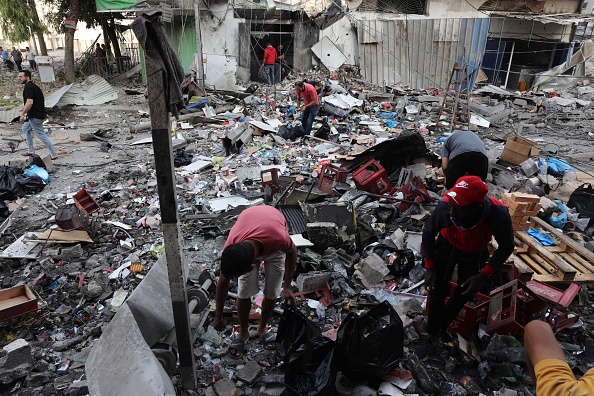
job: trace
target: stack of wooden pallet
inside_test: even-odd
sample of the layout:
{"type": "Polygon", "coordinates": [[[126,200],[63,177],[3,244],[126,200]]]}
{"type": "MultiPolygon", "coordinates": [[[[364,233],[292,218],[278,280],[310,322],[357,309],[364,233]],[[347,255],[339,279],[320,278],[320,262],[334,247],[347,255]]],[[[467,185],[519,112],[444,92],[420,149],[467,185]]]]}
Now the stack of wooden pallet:
{"type": "Polygon", "coordinates": [[[512,223],[514,231],[526,230],[530,228],[530,217],[538,214],[540,207],[540,199],[537,195],[514,192],[515,193],[507,193],[503,194],[502,201],[504,203],[508,206],[509,212],[512,219],[512,223]]]}

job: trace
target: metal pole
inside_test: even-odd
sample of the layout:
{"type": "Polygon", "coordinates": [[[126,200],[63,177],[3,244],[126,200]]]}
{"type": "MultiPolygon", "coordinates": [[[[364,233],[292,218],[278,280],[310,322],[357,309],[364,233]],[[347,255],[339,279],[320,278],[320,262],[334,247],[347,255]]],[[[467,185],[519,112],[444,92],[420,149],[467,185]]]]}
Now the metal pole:
{"type": "Polygon", "coordinates": [[[166,99],[166,83],[164,71],[147,56],[146,61],[148,96],[152,133],[154,155],[164,239],[169,282],[176,336],[183,387],[187,389],[196,389],[196,382],[193,346],[191,334],[186,287],[186,274],[184,274],[184,262],[181,247],[181,233],[179,228],[172,149],[171,133],[169,127],[169,114],[166,99]]]}
{"type": "Polygon", "coordinates": [[[504,88],[507,88],[507,85],[510,72],[512,64],[512,61],[514,53],[515,46],[516,42],[514,40],[512,43],[511,53],[510,51],[510,57],[507,70],[504,86],[504,88]]]}
{"type": "Polygon", "coordinates": [[[204,78],[204,68],[203,59],[202,44],[201,33],[200,2],[203,0],[194,0],[195,23],[196,35],[197,54],[199,58],[196,65],[198,84],[202,90],[205,90],[204,78]]]}

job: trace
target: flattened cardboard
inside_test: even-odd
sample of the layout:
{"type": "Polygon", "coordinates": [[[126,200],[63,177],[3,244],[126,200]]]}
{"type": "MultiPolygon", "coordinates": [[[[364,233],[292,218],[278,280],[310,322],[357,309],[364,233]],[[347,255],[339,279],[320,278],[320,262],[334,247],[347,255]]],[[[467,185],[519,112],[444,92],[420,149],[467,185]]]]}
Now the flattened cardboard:
{"type": "Polygon", "coordinates": [[[45,230],[39,237],[40,240],[44,240],[49,238],[49,240],[54,240],[76,242],[94,242],[89,235],[85,230],[64,231],[56,230],[45,230]]]}

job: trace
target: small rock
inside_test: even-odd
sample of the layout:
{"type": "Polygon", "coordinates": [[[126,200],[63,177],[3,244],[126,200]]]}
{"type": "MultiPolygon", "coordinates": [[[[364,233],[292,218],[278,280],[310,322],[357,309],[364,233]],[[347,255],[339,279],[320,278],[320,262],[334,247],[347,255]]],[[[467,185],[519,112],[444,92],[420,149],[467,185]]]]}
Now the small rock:
{"type": "Polygon", "coordinates": [[[214,384],[214,390],[217,396],[236,396],[237,390],[233,381],[227,378],[225,378],[220,380],[214,384]]]}
{"type": "Polygon", "coordinates": [[[43,385],[51,381],[51,376],[49,373],[45,372],[39,372],[35,373],[30,373],[29,377],[27,378],[26,385],[28,387],[38,387],[43,385]]]}
{"type": "Polygon", "coordinates": [[[259,365],[256,361],[249,361],[244,367],[240,369],[237,373],[239,379],[248,383],[249,384],[253,383],[254,381],[260,373],[261,369],[259,365]]]}

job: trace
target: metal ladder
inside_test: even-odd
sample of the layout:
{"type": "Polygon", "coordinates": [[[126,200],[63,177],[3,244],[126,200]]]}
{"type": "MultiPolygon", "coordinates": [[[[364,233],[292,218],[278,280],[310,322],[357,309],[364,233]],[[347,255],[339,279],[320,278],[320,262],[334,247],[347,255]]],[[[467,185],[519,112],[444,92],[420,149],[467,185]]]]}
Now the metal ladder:
{"type": "Polygon", "coordinates": [[[465,126],[470,130],[470,126],[469,87],[469,83],[468,66],[459,66],[457,62],[453,68],[441,107],[439,112],[439,116],[437,125],[442,129],[450,132],[454,129],[460,129],[465,126]],[[449,124],[446,124],[446,119],[449,119],[449,124]],[[462,92],[463,88],[467,92],[462,92]]]}

